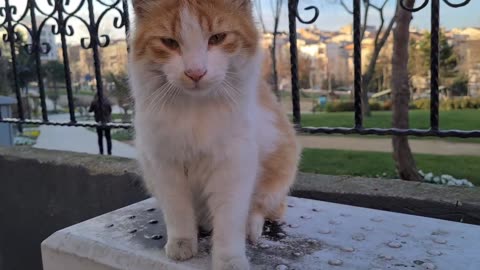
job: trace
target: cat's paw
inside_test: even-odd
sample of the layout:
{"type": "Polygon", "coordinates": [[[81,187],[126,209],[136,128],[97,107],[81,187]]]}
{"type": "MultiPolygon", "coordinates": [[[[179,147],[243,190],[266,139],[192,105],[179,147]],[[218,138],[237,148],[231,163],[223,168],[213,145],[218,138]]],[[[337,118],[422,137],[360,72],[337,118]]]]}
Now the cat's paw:
{"type": "Polygon", "coordinates": [[[215,258],[213,261],[213,270],[249,270],[250,268],[248,260],[245,256],[239,256],[237,257],[227,257],[215,258]]]}
{"type": "Polygon", "coordinates": [[[259,214],[252,214],[249,218],[248,224],[247,233],[248,240],[252,243],[256,243],[261,236],[263,231],[263,227],[265,222],[265,220],[263,216],[259,214]]]}
{"type": "Polygon", "coordinates": [[[171,238],[173,239],[168,239],[167,243],[165,247],[167,257],[174,260],[181,261],[187,260],[191,258],[197,254],[198,250],[198,246],[197,239],[191,239],[171,238]]]}

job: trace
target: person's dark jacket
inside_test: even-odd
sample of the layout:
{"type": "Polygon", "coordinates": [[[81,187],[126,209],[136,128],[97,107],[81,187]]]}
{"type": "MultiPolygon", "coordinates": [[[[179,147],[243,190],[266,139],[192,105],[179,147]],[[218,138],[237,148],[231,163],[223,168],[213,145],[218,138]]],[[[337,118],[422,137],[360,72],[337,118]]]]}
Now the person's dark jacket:
{"type": "Polygon", "coordinates": [[[92,102],[90,106],[89,111],[94,113],[94,118],[96,122],[101,122],[101,114],[103,113],[104,118],[102,119],[106,122],[111,122],[112,107],[110,101],[106,98],[104,98],[103,106],[101,111],[101,106],[98,98],[95,98],[92,102]]]}

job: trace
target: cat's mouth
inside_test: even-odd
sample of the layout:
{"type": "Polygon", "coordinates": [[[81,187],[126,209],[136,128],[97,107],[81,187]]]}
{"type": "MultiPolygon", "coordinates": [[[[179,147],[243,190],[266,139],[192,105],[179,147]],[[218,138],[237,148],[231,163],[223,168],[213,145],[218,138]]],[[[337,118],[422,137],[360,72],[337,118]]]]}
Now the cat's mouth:
{"type": "Polygon", "coordinates": [[[182,88],[189,94],[197,96],[202,96],[206,95],[210,92],[210,88],[207,84],[200,82],[192,82],[192,83],[182,88]]]}

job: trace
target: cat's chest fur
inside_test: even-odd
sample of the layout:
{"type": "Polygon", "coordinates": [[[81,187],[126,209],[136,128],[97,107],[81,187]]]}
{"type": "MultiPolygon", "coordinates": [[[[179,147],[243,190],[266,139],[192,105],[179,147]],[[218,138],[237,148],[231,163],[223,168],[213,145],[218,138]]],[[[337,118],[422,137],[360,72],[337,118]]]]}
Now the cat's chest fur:
{"type": "Polygon", "coordinates": [[[224,150],[233,144],[237,144],[242,142],[242,140],[254,139],[258,119],[246,112],[233,112],[231,109],[220,104],[205,104],[184,103],[169,107],[167,110],[156,113],[146,113],[137,114],[136,118],[137,134],[137,145],[141,144],[144,149],[158,157],[180,161],[190,161],[195,159],[199,156],[221,155],[224,150]]]}

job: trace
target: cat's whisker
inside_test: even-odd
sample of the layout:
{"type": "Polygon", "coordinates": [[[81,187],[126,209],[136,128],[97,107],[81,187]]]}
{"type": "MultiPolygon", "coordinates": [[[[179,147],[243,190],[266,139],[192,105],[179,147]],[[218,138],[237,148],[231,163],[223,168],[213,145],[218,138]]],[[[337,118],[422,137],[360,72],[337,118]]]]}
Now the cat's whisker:
{"type": "Polygon", "coordinates": [[[154,111],[155,108],[157,103],[161,101],[166,92],[165,88],[168,88],[170,84],[171,83],[167,82],[153,92],[150,96],[148,103],[149,103],[147,107],[146,108],[147,111],[150,112],[154,111]]]}
{"type": "Polygon", "coordinates": [[[159,111],[163,111],[165,106],[168,104],[175,92],[176,87],[172,84],[171,84],[167,90],[166,89],[165,94],[162,99],[159,109],[159,111]]]}
{"type": "Polygon", "coordinates": [[[234,77],[233,77],[227,74],[226,74],[225,78],[228,80],[232,80],[233,82],[234,83],[238,83],[242,81],[238,78],[234,77]]]}
{"type": "Polygon", "coordinates": [[[237,98],[242,96],[242,92],[238,89],[232,85],[227,81],[224,81],[225,84],[232,90],[235,95],[236,93],[236,96],[237,98]]]}
{"type": "Polygon", "coordinates": [[[163,110],[166,103],[166,101],[171,93],[172,89],[174,86],[173,84],[169,83],[167,87],[163,90],[161,95],[157,101],[156,100],[154,110],[157,111],[161,111],[163,110]]]}
{"type": "MultiPolygon", "coordinates": [[[[231,103],[236,106],[238,105],[238,102],[236,98],[238,98],[238,96],[232,96],[232,92],[228,90],[232,90],[232,88],[229,84],[225,83],[223,85],[229,89],[222,88],[222,89],[221,93],[224,94],[224,95],[230,102],[231,103]]],[[[233,91],[235,91],[234,89],[233,91]]]]}

